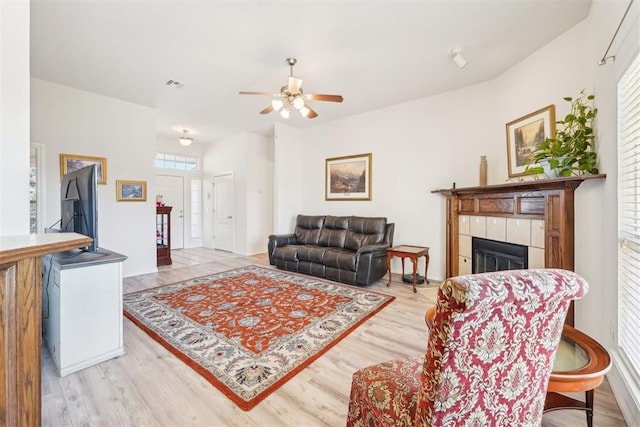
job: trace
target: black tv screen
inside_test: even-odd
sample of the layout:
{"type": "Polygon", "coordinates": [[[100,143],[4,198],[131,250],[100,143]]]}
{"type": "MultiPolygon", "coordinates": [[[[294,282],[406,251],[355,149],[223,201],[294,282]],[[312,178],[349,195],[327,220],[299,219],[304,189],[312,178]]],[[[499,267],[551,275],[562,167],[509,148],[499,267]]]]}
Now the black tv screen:
{"type": "Polygon", "coordinates": [[[84,248],[85,251],[94,252],[98,252],[97,184],[97,165],[92,165],[70,172],[63,176],[61,187],[61,232],[74,232],[91,237],[93,241],[88,247],[84,248]]]}

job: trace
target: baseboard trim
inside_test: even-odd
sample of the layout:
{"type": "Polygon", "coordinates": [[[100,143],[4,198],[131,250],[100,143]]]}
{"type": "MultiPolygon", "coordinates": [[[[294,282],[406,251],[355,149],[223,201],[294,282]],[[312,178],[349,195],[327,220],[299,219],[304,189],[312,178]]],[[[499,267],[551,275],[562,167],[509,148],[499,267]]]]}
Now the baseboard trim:
{"type": "Polygon", "coordinates": [[[625,361],[623,356],[616,350],[609,350],[613,362],[611,370],[606,376],[610,386],[626,422],[629,427],[640,427],[640,385],[637,379],[637,375],[630,370],[625,361]]]}

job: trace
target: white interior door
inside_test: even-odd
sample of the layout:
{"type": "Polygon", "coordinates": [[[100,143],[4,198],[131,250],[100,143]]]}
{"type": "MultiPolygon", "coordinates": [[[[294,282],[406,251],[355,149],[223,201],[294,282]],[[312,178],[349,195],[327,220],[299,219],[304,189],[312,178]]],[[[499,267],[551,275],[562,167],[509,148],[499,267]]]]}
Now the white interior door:
{"type": "Polygon", "coordinates": [[[234,218],[234,203],[233,174],[228,174],[215,176],[213,180],[214,194],[214,225],[213,248],[233,252],[234,218]]]}
{"type": "Polygon", "coordinates": [[[162,195],[165,205],[173,207],[171,214],[171,249],[182,249],[184,246],[184,178],[179,176],[156,175],[156,194],[162,195]]]}

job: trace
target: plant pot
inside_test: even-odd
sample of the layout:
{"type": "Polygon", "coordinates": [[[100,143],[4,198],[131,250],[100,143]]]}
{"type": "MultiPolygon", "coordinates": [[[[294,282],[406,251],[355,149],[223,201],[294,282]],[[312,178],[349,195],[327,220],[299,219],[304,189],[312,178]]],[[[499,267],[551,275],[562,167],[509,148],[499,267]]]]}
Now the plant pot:
{"type": "MultiPolygon", "coordinates": [[[[551,169],[549,163],[548,159],[543,159],[538,161],[538,163],[543,169],[543,173],[545,177],[545,178],[549,179],[558,178],[558,169],[551,169]]],[[[558,160],[561,164],[564,159],[564,157],[562,157],[558,158],[558,160]]]]}

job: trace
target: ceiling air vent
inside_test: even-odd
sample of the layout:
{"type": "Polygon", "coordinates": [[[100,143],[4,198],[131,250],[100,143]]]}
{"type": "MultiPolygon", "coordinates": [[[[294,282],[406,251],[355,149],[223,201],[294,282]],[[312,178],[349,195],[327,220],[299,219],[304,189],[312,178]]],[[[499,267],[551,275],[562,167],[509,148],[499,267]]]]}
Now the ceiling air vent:
{"type": "Polygon", "coordinates": [[[170,79],[168,80],[167,80],[165,84],[169,87],[176,88],[181,88],[185,85],[183,83],[177,80],[170,79]]]}

